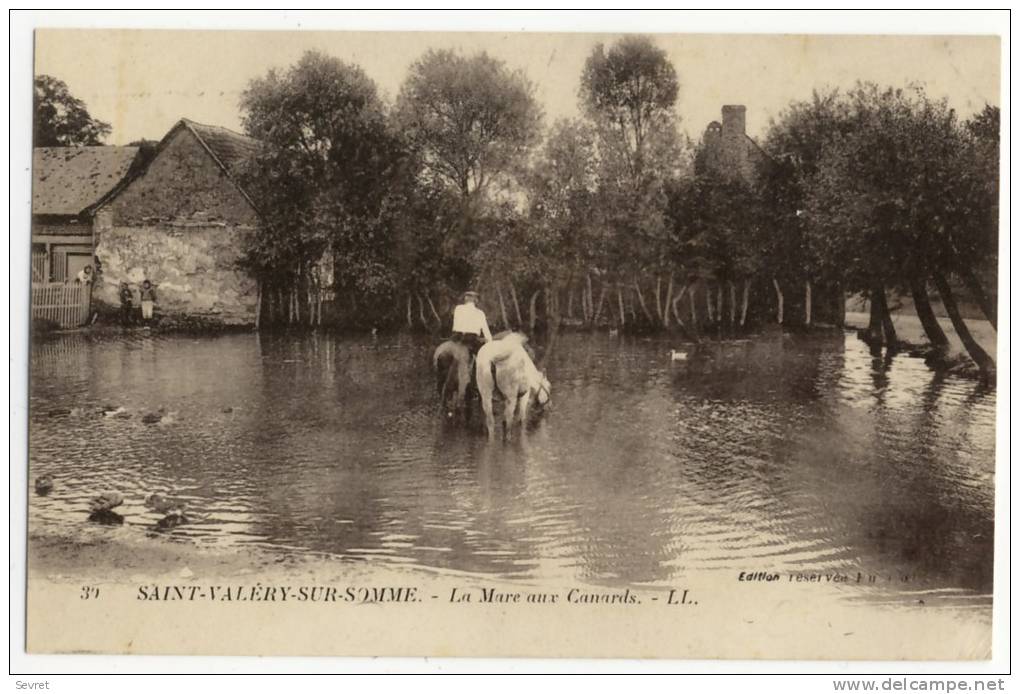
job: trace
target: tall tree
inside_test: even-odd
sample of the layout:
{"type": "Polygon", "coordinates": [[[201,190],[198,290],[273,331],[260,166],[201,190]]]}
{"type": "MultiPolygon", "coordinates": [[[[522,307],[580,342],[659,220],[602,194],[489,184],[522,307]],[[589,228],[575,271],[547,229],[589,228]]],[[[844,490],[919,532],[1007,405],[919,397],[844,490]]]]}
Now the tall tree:
{"type": "Polygon", "coordinates": [[[618,147],[632,175],[638,177],[642,173],[651,138],[663,131],[668,131],[675,120],[674,108],[679,90],[676,72],[665,51],[659,48],[647,36],[626,36],[607,50],[603,44],[598,44],[586,61],[581,77],[580,98],[585,112],[603,131],[603,140],[618,147]]]}
{"type": "Polygon", "coordinates": [[[38,75],[34,81],[33,112],[33,143],[36,147],[81,146],[103,145],[103,140],[111,133],[111,125],[95,118],[90,115],[84,102],[72,95],[64,82],[49,75],[38,75]]]}
{"type": "Polygon", "coordinates": [[[466,205],[477,203],[495,183],[516,172],[528,151],[540,139],[542,112],[534,97],[534,87],[522,72],[510,70],[505,64],[484,52],[468,57],[449,50],[430,50],[411,66],[409,75],[399,93],[394,115],[396,122],[417,153],[427,173],[455,190],[466,205]]]}
{"type": "MultiPolygon", "coordinates": [[[[874,284],[866,278],[851,277],[850,268],[834,245],[840,239],[821,228],[821,219],[808,210],[809,196],[817,184],[820,161],[828,142],[851,129],[850,113],[845,97],[835,90],[815,91],[810,99],[792,102],[771,124],[765,138],[763,148],[769,156],[760,162],[755,185],[761,206],[760,224],[751,228],[753,240],[757,247],[762,271],[769,274],[779,302],[783,299],[782,287],[797,286],[805,282],[827,284],[834,298],[837,320],[841,316],[845,290],[862,291],[870,295],[874,284]]],[[[882,342],[880,304],[873,304],[874,313],[875,339],[882,342]]],[[[805,295],[805,316],[809,304],[805,295]]]]}
{"type": "Polygon", "coordinates": [[[312,50],[284,73],[274,70],[250,82],[241,99],[244,126],[259,147],[245,174],[246,187],[251,190],[266,219],[248,252],[248,263],[262,279],[293,294],[303,295],[315,288],[322,270],[335,277],[335,286],[361,294],[378,294],[393,282],[393,270],[385,254],[392,248],[386,239],[392,227],[385,216],[394,209],[387,197],[400,189],[403,155],[401,144],[388,128],[385,111],[375,85],[360,68],[312,50]]]}
{"type": "Polygon", "coordinates": [[[604,266],[593,268],[607,283],[615,284],[618,294],[624,286],[628,294],[632,291],[648,323],[654,325],[665,323],[661,287],[672,286],[669,232],[666,216],[669,183],[682,173],[690,158],[676,128],[677,74],[666,53],[645,36],[627,36],[608,48],[600,44],[593,49],[583,69],[579,94],[582,108],[596,130],[599,157],[598,210],[608,232],[604,266]],[[642,285],[642,280],[654,282],[655,300],[646,300],[645,294],[652,287],[642,285]]]}

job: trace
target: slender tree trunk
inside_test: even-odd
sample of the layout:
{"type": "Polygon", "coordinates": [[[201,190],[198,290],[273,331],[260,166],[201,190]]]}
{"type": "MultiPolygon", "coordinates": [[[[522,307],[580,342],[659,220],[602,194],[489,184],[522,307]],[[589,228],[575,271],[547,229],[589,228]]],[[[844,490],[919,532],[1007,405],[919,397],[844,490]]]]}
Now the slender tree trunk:
{"type": "Polygon", "coordinates": [[[898,338],[889,311],[884,287],[879,287],[874,293],[874,300],[878,305],[878,314],[881,324],[886,346],[894,349],[898,347],[898,338]]]}
{"type": "Polygon", "coordinates": [[[772,282],[777,296],[777,322],[779,325],[783,325],[784,313],[784,296],[777,278],[772,278],[772,282]]]}
{"type": "Polygon", "coordinates": [[[407,325],[409,329],[413,329],[412,304],[412,297],[411,293],[408,293],[407,298],[406,311],[406,315],[407,325]]]}
{"type": "Polygon", "coordinates": [[[883,328],[882,305],[884,305],[884,293],[883,289],[879,287],[872,290],[870,294],[870,306],[869,325],[866,334],[868,343],[874,346],[880,346],[883,342],[883,328]]]}
{"type": "Polygon", "coordinates": [[[685,325],[679,311],[678,306],[679,302],[683,299],[690,285],[686,284],[681,287],[680,291],[672,300],[671,306],[675,320],[680,327],[684,329],[685,325]]]}
{"type": "Polygon", "coordinates": [[[661,277],[657,275],[656,278],[655,294],[656,310],[660,325],[664,320],[664,310],[661,295],[661,277]]]}
{"type": "Polygon", "coordinates": [[[654,326],[655,321],[645,302],[643,294],[641,290],[639,282],[635,280],[633,285],[642,310],[650,324],[654,326]]]}
{"type": "Polygon", "coordinates": [[[590,272],[585,272],[585,286],[584,290],[585,294],[585,299],[587,303],[586,322],[590,323],[594,322],[594,301],[591,277],[590,272]]]}
{"type": "Polygon", "coordinates": [[[812,323],[812,286],[810,280],[805,280],[805,325],[809,327],[812,323]]]}
{"type": "Polygon", "coordinates": [[[736,299],[736,289],[735,284],[731,281],[728,282],[729,288],[729,322],[731,329],[736,323],[736,308],[737,304],[736,299]]]}
{"type": "Polygon", "coordinates": [[[572,285],[568,285],[567,288],[568,301],[567,302],[567,315],[572,321],[574,318],[574,294],[572,285]]]}
{"type": "Polygon", "coordinates": [[[664,328],[668,328],[670,320],[670,312],[672,305],[674,286],[674,273],[670,271],[667,287],[665,300],[662,311],[662,324],[664,328]]]}
{"type": "Polygon", "coordinates": [[[416,294],[419,312],[419,317],[422,325],[427,331],[429,326],[425,317],[424,310],[424,303],[422,299],[420,294],[416,294]]]}
{"type": "Polygon", "coordinates": [[[591,315],[591,310],[589,306],[587,292],[586,288],[582,285],[580,293],[581,308],[582,314],[582,320],[585,325],[589,323],[591,315]]]}
{"type": "Polygon", "coordinates": [[[990,299],[974,272],[969,266],[964,266],[958,269],[958,273],[968,290],[974,297],[985,316],[997,332],[997,307],[996,303],[990,299]]]}
{"type": "Polygon", "coordinates": [[[715,319],[713,308],[712,293],[710,285],[706,282],[704,286],[705,292],[706,308],[707,320],[709,324],[713,323],[715,319]]]}
{"type": "Polygon", "coordinates": [[[910,288],[916,312],[929,341],[934,348],[941,351],[947,349],[949,342],[947,336],[938,321],[931,306],[927,291],[925,280],[919,276],[911,279],[910,288]]]}
{"type": "Polygon", "coordinates": [[[531,296],[529,303],[530,320],[529,323],[529,335],[534,335],[536,322],[536,305],[540,290],[535,290],[531,296]]]}
{"type": "Polygon", "coordinates": [[[695,297],[696,293],[696,286],[691,284],[688,296],[689,300],[691,315],[691,327],[690,332],[692,339],[696,342],[700,342],[699,334],[699,330],[696,309],[696,301],[695,297]]]}
{"type": "Polygon", "coordinates": [[[311,279],[309,276],[307,296],[308,312],[308,320],[307,320],[309,327],[314,327],[315,315],[315,301],[313,288],[311,279]]]}
{"type": "Polygon", "coordinates": [[[749,301],[749,295],[750,279],[745,279],[744,281],[742,293],[741,310],[739,324],[742,328],[745,325],[749,301]]]}
{"type": "Polygon", "coordinates": [[[716,320],[721,324],[723,321],[723,292],[722,283],[720,282],[717,286],[716,320]]]}
{"type": "Polygon", "coordinates": [[[598,302],[595,309],[592,320],[593,324],[597,322],[601,316],[606,296],[606,284],[602,283],[598,302]]]}
{"type": "Polygon", "coordinates": [[[432,314],[437,322],[437,326],[442,327],[442,320],[434,305],[428,292],[426,292],[426,298],[432,314]]]}
{"type": "Polygon", "coordinates": [[[522,316],[516,292],[515,287],[511,281],[510,286],[511,298],[513,302],[517,319],[517,327],[523,324],[522,316]]]}
{"type": "Polygon", "coordinates": [[[546,304],[545,309],[547,325],[547,331],[550,332],[558,328],[558,320],[557,291],[552,289],[547,286],[545,289],[545,296],[546,304]]]}
{"type": "Polygon", "coordinates": [[[503,329],[507,330],[511,327],[508,318],[504,298],[501,289],[497,283],[497,292],[503,324],[503,329]]]}
{"type": "Polygon", "coordinates": [[[625,310],[622,292],[621,288],[617,284],[617,294],[618,304],[620,319],[620,326],[624,327],[626,323],[625,310]]]}
{"type": "Polygon", "coordinates": [[[985,350],[977,343],[960,313],[948,281],[942,273],[937,272],[932,276],[954,328],[968,353],[985,376],[994,374],[995,366],[994,362],[985,350]]]}

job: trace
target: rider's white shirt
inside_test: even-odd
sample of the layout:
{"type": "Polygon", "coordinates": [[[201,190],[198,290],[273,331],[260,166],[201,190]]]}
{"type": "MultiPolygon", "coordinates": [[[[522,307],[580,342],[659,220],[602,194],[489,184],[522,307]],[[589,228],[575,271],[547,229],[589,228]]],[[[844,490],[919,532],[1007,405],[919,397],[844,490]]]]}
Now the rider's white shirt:
{"type": "Polygon", "coordinates": [[[481,333],[487,341],[491,341],[492,338],[485,314],[473,304],[465,303],[455,307],[453,315],[453,331],[477,335],[481,333]]]}

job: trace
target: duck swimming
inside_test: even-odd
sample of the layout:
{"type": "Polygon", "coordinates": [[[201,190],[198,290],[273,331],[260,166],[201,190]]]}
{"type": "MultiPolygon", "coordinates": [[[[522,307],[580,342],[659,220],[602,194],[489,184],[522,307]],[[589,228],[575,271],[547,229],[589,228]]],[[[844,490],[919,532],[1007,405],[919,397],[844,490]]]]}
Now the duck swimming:
{"type": "Polygon", "coordinates": [[[184,502],[158,493],[152,493],[145,499],[144,504],[147,508],[164,515],[156,524],[157,530],[169,530],[180,525],[190,523],[190,516],[186,513],[184,502]]]}
{"type": "Polygon", "coordinates": [[[49,475],[43,475],[35,479],[34,485],[36,493],[42,496],[49,494],[53,490],[54,486],[53,478],[49,475]]]}
{"type": "Polygon", "coordinates": [[[163,495],[158,493],[154,493],[147,496],[144,502],[145,507],[160,513],[167,513],[172,510],[177,509],[184,510],[184,504],[178,500],[163,495]]]}
{"type": "Polygon", "coordinates": [[[113,491],[106,491],[92,498],[89,502],[89,509],[93,514],[107,512],[123,504],[123,497],[119,492],[113,491]]]}
{"type": "Polygon", "coordinates": [[[169,530],[181,525],[189,522],[188,516],[184,513],[183,509],[175,508],[168,513],[156,523],[157,530],[169,530]]]}

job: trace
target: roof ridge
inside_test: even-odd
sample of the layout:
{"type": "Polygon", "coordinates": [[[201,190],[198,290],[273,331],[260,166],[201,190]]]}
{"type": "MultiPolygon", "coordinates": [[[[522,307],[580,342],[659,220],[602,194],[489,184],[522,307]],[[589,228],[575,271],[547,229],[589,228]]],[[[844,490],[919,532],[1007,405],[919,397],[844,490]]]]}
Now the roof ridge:
{"type": "Polygon", "coordinates": [[[198,126],[201,128],[208,128],[222,131],[229,134],[256,142],[256,139],[245,133],[234,130],[221,125],[203,123],[187,118],[181,118],[181,121],[185,123],[189,126],[198,126]]]}

